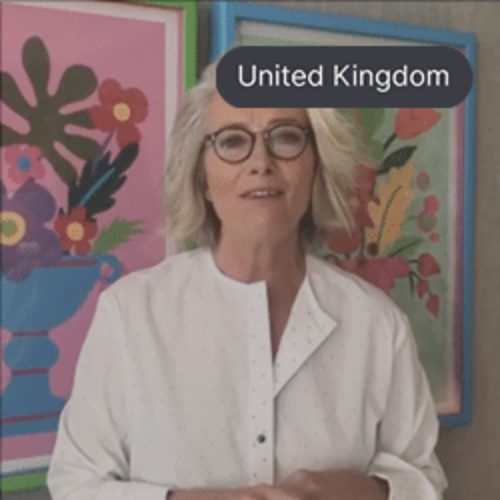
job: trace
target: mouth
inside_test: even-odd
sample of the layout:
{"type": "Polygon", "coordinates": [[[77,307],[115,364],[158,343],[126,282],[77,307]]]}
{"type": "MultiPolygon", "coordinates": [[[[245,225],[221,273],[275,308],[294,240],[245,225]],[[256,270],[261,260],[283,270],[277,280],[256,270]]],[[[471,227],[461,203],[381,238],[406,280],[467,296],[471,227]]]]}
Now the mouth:
{"type": "Polygon", "coordinates": [[[277,198],[283,195],[284,191],[279,189],[269,188],[258,188],[244,192],[241,196],[242,198],[253,199],[277,198]]]}

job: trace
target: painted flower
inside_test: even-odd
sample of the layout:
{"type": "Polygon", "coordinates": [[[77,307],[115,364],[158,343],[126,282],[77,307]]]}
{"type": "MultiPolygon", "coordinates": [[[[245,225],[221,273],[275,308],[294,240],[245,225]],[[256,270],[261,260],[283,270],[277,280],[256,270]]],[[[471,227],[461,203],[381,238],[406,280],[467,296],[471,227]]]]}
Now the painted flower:
{"type": "Polygon", "coordinates": [[[328,241],[330,248],[335,252],[341,254],[348,254],[359,248],[362,242],[364,227],[373,227],[373,223],[368,211],[368,206],[370,202],[379,203],[378,199],[373,193],[376,180],[376,171],[373,165],[365,163],[361,163],[356,166],[355,175],[356,184],[355,193],[350,202],[354,226],[350,231],[346,229],[340,229],[336,231],[328,241]]]}
{"type": "Polygon", "coordinates": [[[122,148],[129,144],[141,142],[141,133],[136,125],[143,122],[146,118],[148,114],[148,101],[143,92],[136,88],[122,89],[119,83],[113,79],[107,79],[100,86],[98,90],[98,95],[101,105],[90,107],[89,114],[95,126],[99,129],[105,131],[117,130],[117,142],[122,148]]]}
{"type": "Polygon", "coordinates": [[[424,253],[419,256],[418,261],[418,271],[423,277],[427,278],[433,275],[439,274],[441,271],[440,267],[437,261],[433,255],[428,253],[424,253]]]}
{"type": "Polygon", "coordinates": [[[56,208],[55,201],[51,193],[32,179],[28,180],[20,186],[12,196],[8,197],[7,192],[1,182],[1,208],[0,217],[1,231],[0,238],[2,254],[2,271],[9,280],[20,281],[28,277],[33,268],[55,264],[61,257],[61,252],[57,235],[51,230],[43,226],[54,217],[56,208]]]}
{"type": "Polygon", "coordinates": [[[416,288],[417,292],[417,293],[420,298],[429,291],[429,284],[427,280],[421,279],[419,280],[418,280],[416,288]]]}
{"type": "Polygon", "coordinates": [[[434,195],[430,195],[425,198],[424,202],[424,206],[423,210],[428,213],[432,214],[436,214],[439,210],[440,206],[440,202],[438,197],[434,195]]]}
{"type": "Polygon", "coordinates": [[[402,257],[395,256],[393,257],[380,257],[372,259],[368,259],[363,256],[359,256],[355,259],[339,261],[338,264],[344,270],[352,272],[389,294],[395,285],[396,279],[405,278],[410,274],[410,266],[407,260],[402,257]]]}
{"type": "Polygon", "coordinates": [[[71,211],[68,216],[60,212],[54,223],[54,228],[60,236],[62,249],[69,252],[74,248],[77,255],[84,255],[89,253],[91,249],[90,240],[96,236],[97,232],[97,225],[95,221],[87,219],[87,210],[82,206],[78,206],[71,211]]]}
{"type": "Polygon", "coordinates": [[[428,173],[423,171],[418,173],[416,177],[416,184],[417,188],[421,191],[426,191],[430,188],[431,184],[430,177],[428,173]]]}
{"type": "Polygon", "coordinates": [[[6,149],[4,158],[6,163],[9,167],[7,174],[10,179],[17,184],[21,184],[31,177],[38,180],[45,176],[45,169],[40,160],[42,153],[38,147],[26,145],[12,145],[6,149]]]}
{"type": "Polygon", "coordinates": [[[426,303],[426,307],[431,314],[437,318],[439,317],[440,299],[438,295],[430,295],[426,303]]]}
{"type": "Polygon", "coordinates": [[[395,122],[395,136],[401,139],[408,139],[416,137],[429,130],[439,121],[441,114],[430,108],[401,108],[397,114],[395,122]]]}
{"type": "Polygon", "coordinates": [[[437,219],[435,215],[424,210],[417,216],[417,222],[420,229],[425,232],[429,232],[433,231],[437,224],[437,219]]]}

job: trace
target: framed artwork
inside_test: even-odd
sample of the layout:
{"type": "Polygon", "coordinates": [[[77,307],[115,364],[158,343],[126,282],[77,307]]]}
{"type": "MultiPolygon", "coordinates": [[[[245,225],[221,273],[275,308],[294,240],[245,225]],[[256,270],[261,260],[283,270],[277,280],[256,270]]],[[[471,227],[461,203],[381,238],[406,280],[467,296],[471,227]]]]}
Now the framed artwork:
{"type": "MultiPolygon", "coordinates": [[[[366,145],[369,160],[356,166],[358,186],[356,206],[353,211],[356,227],[351,235],[342,230],[335,234],[318,251],[324,258],[378,286],[393,298],[409,315],[418,345],[420,358],[428,376],[442,424],[448,426],[468,424],[472,416],[472,337],[474,186],[474,131],[475,85],[465,100],[455,108],[429,109],[346,109],[366,145]]],[[[293,10],[247,3],[222,1],[214,4],[212,12],[212,60],[234,46],[333,46],[384,46],[446,45],[464,52],[475,75],[475,37],[470,34],[381,22],[303,10],[293,10]]]]}
{"type": "Polygon", "coordinates": [[[128,272],[157,264],[164,258],[166,244],[161,216],[161,182],[168,137],[182,94],[195,80],[196,38],[196,6],[194,2],[143,1],[127,3],[89,2],[18,2],[1,4],[2,59],[0,110],[2,179],[1,183],[2,409],[2,494],[43,487],[54,444],[60,411],[71,393],[75,365],[101,290],[128,272]]]}

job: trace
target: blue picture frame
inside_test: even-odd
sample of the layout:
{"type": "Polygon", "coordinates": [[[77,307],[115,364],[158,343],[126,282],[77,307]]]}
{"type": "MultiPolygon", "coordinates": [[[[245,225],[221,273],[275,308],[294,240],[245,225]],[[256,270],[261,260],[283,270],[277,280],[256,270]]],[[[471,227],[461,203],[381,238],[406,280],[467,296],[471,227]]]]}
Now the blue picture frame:
{"type": "MultiPolygon", "coordinates": [[[[269,25],[311,29],[353,35],[379,37],[397,42],[412,42],[450,46],[462,50],[469,62],[475,79],[476,71],[476,43],[474,34],[440,29],[413,26],[325,13],[255,4],[247,2],[227,1],[222,0],[213,3],[211,11],[211,38],[210,59],[215,60],[220,54],[237,45],[239,24],[246,21],[264,23],[269,25]]],[[[460,337],[458,343],[457,360],[460,366],[460,393],[457,398],[458,410],[450,413],[440,413],[441,424],[448,427],[468,424],[473,420],[473,329],[474,239],[475,147],[475,118],[476,88],[475,81],[464,103],[461,139],[462,188],[461,199],[461,272],[460,337]]]]}

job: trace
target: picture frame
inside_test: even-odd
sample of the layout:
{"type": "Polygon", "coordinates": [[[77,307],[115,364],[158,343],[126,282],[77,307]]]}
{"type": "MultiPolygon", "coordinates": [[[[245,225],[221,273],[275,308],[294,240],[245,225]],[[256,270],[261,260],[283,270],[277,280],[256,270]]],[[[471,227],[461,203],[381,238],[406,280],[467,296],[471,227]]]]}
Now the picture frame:
{"type": "Polygon", "coordinates": [[[184,91],[195,83],[196,73],[197,2],[191,1],[136,0],[129,2],[24,2],[2,3],[2,94],[0,98],[1,121],[2,189],[1,348],[2,370],[2,495],[43,488],[55,440],[59,417],[71,391],[76,363],[102,289],[129,272],[159,263],[165,257],[166,241],[163,229],[161,187],[168,137],[184,91]]]}
{"type": "MultiPolygon", "coordinates": [[[[475,82],[465,101],[455,108],[434,110],[426,109],[364,109],[346,110],[358,125],[377,173],[361,165],[357,171],[365,192],[359,194],[364,203],[354,235],[341,232],[319,251],[323,257],[379,286],[409,315],[418,345],[420,358],[428,376],[441,423],[444,427],[470,424],[472,418],[473,308],[473,259],[475,168],[475,82]],[[392,205],[388,202],[397,190],[405,195],[392,205]],[[392,235],[385,231],[387,218],[397,229],[392,235]]],[[[371,20],[321,12],[228,1],[215,2],[211,12],[212,42],[210,55],[211,61],[235,46],[362,45],[442,45],[461,50],[468,60],[475,78],[476,45],[474,34],[371,20]]]]}

